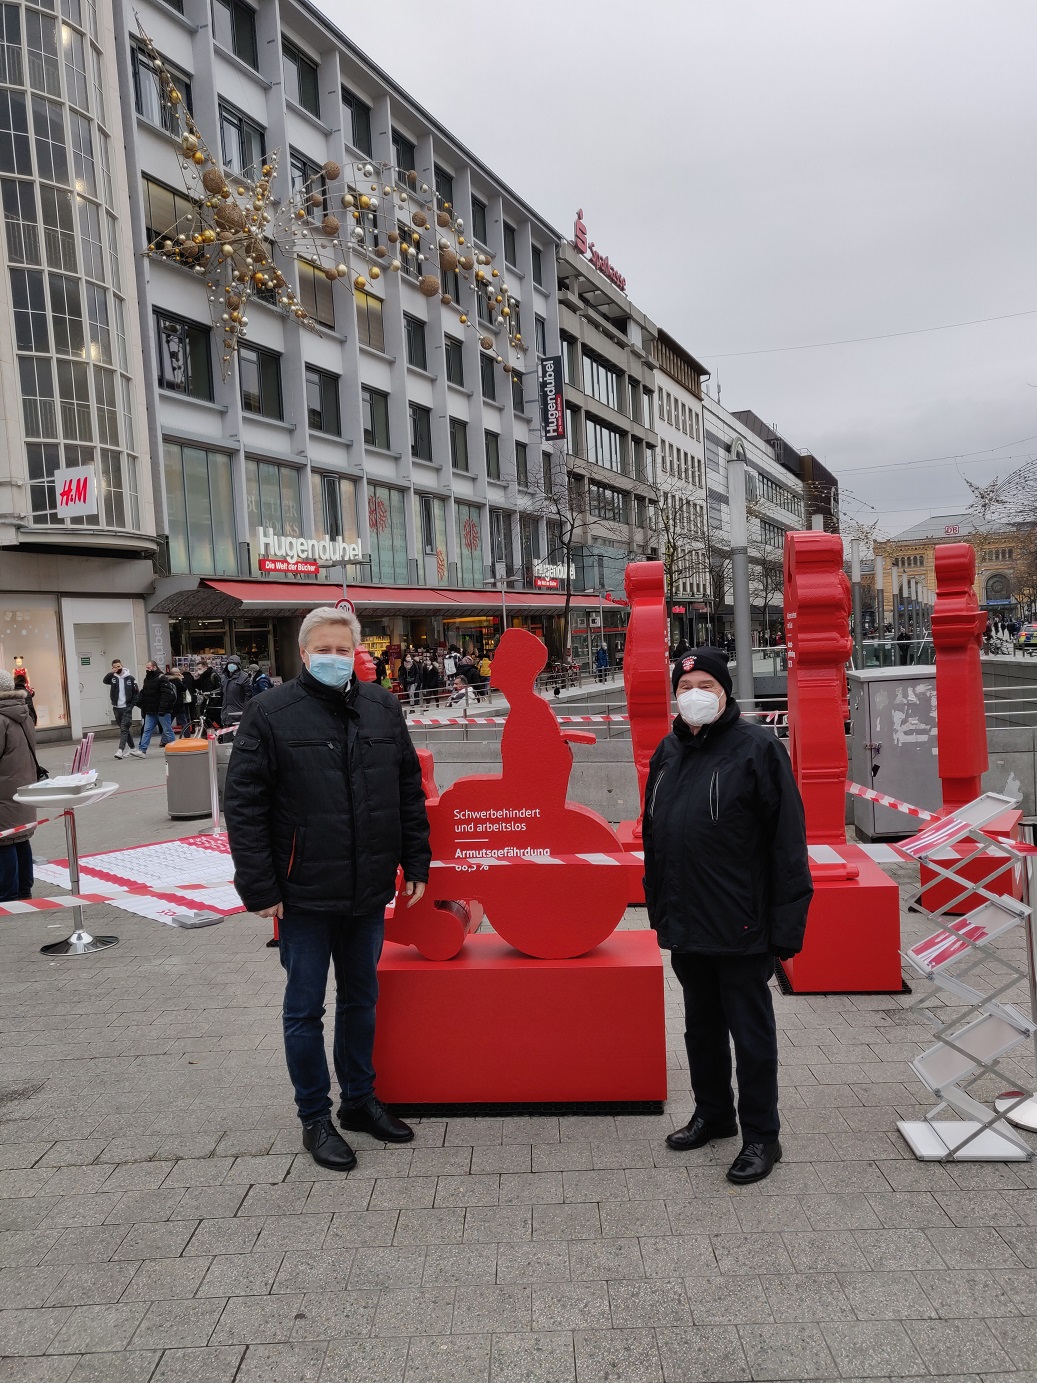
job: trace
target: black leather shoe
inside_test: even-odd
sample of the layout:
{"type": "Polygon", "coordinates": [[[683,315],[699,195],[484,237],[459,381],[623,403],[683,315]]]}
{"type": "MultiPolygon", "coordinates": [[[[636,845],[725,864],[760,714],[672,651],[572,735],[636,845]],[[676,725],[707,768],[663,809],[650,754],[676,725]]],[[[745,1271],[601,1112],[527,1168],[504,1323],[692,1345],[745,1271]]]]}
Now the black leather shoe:
{"type": "Polygon", "coordinates": [[[776,1140],[772,1142],[746,1142],[727,1173],[727,1179],[734,1184],[748,1184],[766,1178],[771,1172],[775,1164],[782,1159],[782,1151],[780,1142],[776,1140]]]}
{"type": "Polygon", "coordinates": [[[414,1137],[414,1131],[410,1126],[390,1113],[374,1095],[360,1105],[347,1108],[340,1107],[338,1115],[339,1122],[346,1130],[366,1133],[383,1142],[402,1143],[411,1141],[414,1137]]]}
{"type": "Polygon", "coordinates": [[[303,1127],[303,1145],[319,1165],[339,1170],[348,1171],[356,1166],[357,1159],[354,1151],[335,1129],[331,1116],[327,1115],[303,1127]]]}
{"type": "Polygon", "coordinates": [[[701,1116],[695,1115],[688,1125],[669,1134],[665,1141],[670,1148],[680,1151],[693,1150],[704,1146],[713,1139],[717,1139],[734,1137],[738,1131],[736,1123],[720,1127],[710,1126],[701,1116]]]}

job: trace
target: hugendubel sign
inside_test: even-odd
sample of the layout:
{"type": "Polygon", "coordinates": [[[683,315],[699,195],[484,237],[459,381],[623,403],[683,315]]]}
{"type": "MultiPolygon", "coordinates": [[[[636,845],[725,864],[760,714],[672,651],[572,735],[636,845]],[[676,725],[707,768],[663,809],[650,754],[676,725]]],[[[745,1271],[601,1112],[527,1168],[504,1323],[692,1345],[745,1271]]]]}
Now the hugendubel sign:
{"type": "Polygon", "coordinates": [[[320,571],[319,564],[354,563],[361,561],[362,551],[360,542],[350,542],[344,539],[325,538],[318,540],[277,534],[270,527],[257,527],[258,568],[262,571],[294,571],[315,574],[320,571]]]}
{"type": "Polygon", "coordinates": [[[539,388],[543,438],[545,442],[564,440],[566,436],[562,365],[562,356],[547,356],[540,359],[538,369],[539,388]]]}

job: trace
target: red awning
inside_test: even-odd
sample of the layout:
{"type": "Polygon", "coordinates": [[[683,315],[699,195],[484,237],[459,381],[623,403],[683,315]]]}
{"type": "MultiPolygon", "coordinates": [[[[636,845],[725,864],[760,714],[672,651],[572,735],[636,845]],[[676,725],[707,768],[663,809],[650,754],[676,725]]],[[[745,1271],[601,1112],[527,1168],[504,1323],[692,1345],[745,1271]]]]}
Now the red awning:
{"type": "MultiPolygon", "coordinates": [[[[451,611],[484,610],[493,613],[501,608],[500,590],[484,589],[407,588],[356,584],[348,587],[349,598],[361,609],[433,610],[447,614],[451,611]]],[[[280,606],[287,612],[293,609],[331,605],[341,596],[341,588],[323,583],[215,580],[209,579],[200,584],[240,603],[244,610],[280,606]]],[[[516,610],[561,611],[565,603],[564,594],[535,591],[509,591],[506,596],[507,609],[516,610]]],[[[598,597],[585,594],[573,594],[571,604],[575,607],[597,607],[598,597]]]]}

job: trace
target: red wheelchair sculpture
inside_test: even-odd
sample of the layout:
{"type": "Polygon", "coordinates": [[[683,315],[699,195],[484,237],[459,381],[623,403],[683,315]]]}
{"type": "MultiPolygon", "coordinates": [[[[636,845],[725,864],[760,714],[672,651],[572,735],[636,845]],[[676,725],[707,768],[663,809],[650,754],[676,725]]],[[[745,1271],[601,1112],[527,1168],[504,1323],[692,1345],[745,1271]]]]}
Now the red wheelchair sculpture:
{"type": "Polygon", "coordinates": [[[446,960],[456,956],[485,913],[494,930],[511,946],[529,956],[550,959],[578,957],[594,949],[612,933],[624,913],[630,888],[630,869],[615,859],[622,849],[617,835],[603,818],[589,808],[566,801],[573,759],[569,742],[594,743],[594,734],[561,729],[550,706],[534,690],[536,677],[547,663],[545,644],[527,631],[512,628],[503,635],[492,664],[491,682],[506,695],[510,707],[501,741],[502,774],[466,776],[434,797],[431,755],[423,756],[433,864],[424,898],[411,908],[401,893],[386,926],[386,940],[415,946],[427,959],[446,960]]]}

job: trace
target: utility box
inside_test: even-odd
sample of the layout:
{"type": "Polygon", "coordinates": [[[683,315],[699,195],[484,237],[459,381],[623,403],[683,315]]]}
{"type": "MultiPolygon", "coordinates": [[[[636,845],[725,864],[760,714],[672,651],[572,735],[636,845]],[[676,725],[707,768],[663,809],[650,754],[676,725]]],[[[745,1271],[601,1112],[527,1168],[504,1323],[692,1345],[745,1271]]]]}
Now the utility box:
{"type": "MultiPolygon", "coordinates": [[[[910,665],[886,668],[868,668],[847,673],[851,727],[850,771],[853,782],[912,805],[936,812],[943,803],[938,768],[936,669],[932,665],[910,665]]],[[[860,837],[869,841],[904,838],[920,828],[918,820],[889,807],[853,796],[853,823],[860,837]]]]}
{"type": "Polygon", "coordinates": [[[208,744],[206,740],[189,738],[177,740],[165,747],[167,813],[172,820],[208,816],[211,809],[208,744]]]}

